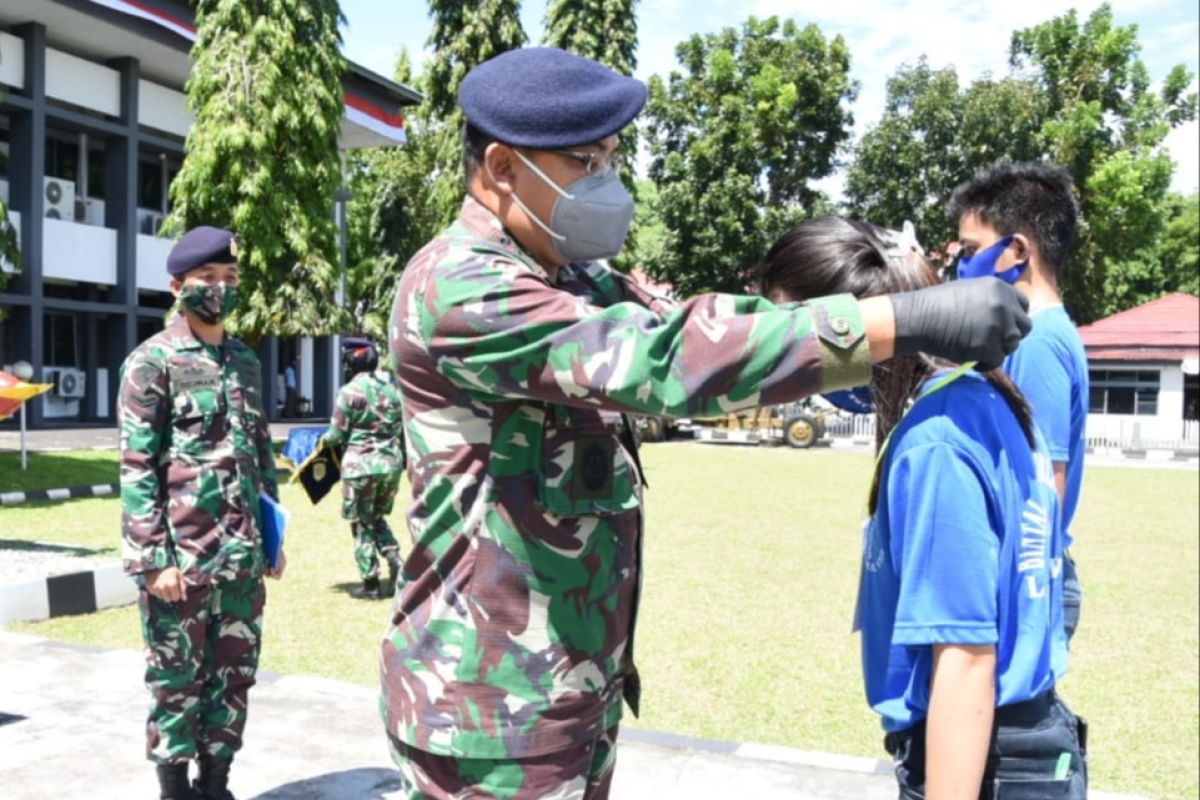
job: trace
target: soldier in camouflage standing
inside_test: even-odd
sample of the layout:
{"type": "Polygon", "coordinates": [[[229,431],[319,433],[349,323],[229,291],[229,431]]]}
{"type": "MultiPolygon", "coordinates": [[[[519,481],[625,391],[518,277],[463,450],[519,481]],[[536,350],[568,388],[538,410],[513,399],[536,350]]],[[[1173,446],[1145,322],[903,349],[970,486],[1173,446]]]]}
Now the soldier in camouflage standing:
{"type": "Polygon", "coordinates": [[[260,491],[278,497],[271,440],[262,402],[260,364],[252,349],[224,332],[224,319],[238,304],[237,244],[231,232],[201,226],[186,233],[172,249],[167,262],[172,291],[182,307],[163,331],[145,341],[128,356],[121,371],[118,405],[124,570],[137,581],[147,663],[146,680],[152,699],[147,728],[147,755],[156,764],[162,798],[233,800],[227,785],[232,757],[241,746],[249,688],[254,684],[260,649],[265,573],[280,578],[286,564],[281,551],[278,570],[267,570],[261,538],[260,491]],[[191,760],[199,760],[199,775],[194,787],[187,783],[191,760]]]}
{"type": "Polygon", "coordinates": [[[389,571],[385,593],[391,596],[400,566],[398,545],[386,519],[392,511],[401,473],[405,465],[401,395],[394,373],[379,367],[378,353],[372,345],[365,345],[350,351],[346,357],[347,366],[356,374],[339,392],[330,426],[323,438],[331,448],[345,451],[340,460],[343,495],[342,516],[350,522],[355,541],[355,558],[363,583],[356,596],[372,599],[381,598],[378,554],[387,560],[389,571]]]}
{"type": "MultiPolygon", "coordinates": [[[[617,134],[637,115],[647,97],[644,84],[552,47],[510,51],[476,67],[464,79],[458,99],[467,119],[463,140],[468,193],[457,221],[415,255],[403,272],[393,311],[390,346],[402,390],[413,496],[408,515],[413,541],[382,650],[383,717],[408,798],[598,799],[608,796],[623,696],[636,714],[639,692],[633,650],[642,553],[642,475],[628,415],[704,416],[793,401],[810,394],[869,383],[872,363],[917,350],[996,366],[1030,324],[1016,292],[999,281],[968,281],[859,302],[846,295],[775,306],[761,298],[708,294],[679,305],[651,295],[605,264],[622,246],[635,209],[618,176],[617,134]]],[[[730,254],[732,264],[756,254],[730,254]]]]}

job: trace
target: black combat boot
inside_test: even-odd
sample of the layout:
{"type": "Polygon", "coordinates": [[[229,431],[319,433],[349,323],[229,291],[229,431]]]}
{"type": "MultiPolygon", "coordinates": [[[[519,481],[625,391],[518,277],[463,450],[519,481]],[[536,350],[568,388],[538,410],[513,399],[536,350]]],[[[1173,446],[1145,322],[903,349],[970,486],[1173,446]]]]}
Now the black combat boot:
{"type": "Polygon", "coordinates": [[[199,800],[199,796],[194,793],[188,782],[188,762],[171,764],[160,764],[156,766],[157,775],[160,786],[160,800],[199,800]]]}
{"type": "Polygon", "coordinates": [[[397,579],[401,569],[402,565],[398,556],[393,554],[389,554],[388,559],[388,575],[387,582],[385,586],[385,595],[388,599],[394,596],[397,579]]]}
{"type": "Polygon", "coordinates": [[[357,587],[351,590],[351,594],[354,598],[377,600],[381,597],[380,590],[381,588],[378,576],[370,578],[365,578],[361,587],[357,587]]]}
{"type": "Polygon", "coordinates": [[[227,787],[230,768],[232,762],[232,758],[220,758],[209,756],[199,756],[200,773],[194,786],[197,800],[237,800],[227,787]]]}

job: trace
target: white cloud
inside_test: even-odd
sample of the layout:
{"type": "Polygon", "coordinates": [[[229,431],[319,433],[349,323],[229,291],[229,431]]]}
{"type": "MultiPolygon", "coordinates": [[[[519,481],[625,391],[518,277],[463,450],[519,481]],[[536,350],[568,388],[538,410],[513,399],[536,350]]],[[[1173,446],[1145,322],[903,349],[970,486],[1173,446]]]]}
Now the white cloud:
{"type": "Polygon", "coordinates": [[[1171,185],[1171,189],[1188,195],[1200,188],[1200,123],[1193,121],[1175,129],[1167,136],[1166,143],[1176,166],[1171,185]]]}

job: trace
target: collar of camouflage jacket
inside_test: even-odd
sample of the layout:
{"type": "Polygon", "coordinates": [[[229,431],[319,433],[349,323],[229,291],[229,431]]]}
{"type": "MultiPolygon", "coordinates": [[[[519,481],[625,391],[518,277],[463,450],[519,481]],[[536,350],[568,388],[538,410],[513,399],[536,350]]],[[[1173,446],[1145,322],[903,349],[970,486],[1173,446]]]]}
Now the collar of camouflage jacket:
{"type": "Polygon", "coordinates": [[[204,348],[205,344],[197,337],[188,322],[185,314],[181,311],[177,311],[169,321],[166,328],[173,347],[178,350],[198,350],[204,348]]]}
{"type": "Polygon", "coordinates": [[[458,222],[462,225],[471,236],[494,244],[497,248],[511,254],[522,263],[548,279],[548,274],[543,266],[506,230],[498,217],[485,206],[469,194],[464,199],[458,222]]]}

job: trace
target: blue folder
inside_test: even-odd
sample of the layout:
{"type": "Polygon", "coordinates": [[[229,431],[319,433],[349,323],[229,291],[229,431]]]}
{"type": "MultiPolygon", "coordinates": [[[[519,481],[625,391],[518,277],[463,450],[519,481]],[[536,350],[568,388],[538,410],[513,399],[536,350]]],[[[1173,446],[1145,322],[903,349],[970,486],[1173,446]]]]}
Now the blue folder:
{"type": "Polygon", "coordinates": [[[278,569],[279,556],[290,515],[285,508],[264,492],[260,492],[259,498],[263,526],[262,535],[262,542],[268,566],[272,569],[278,569]]]}

